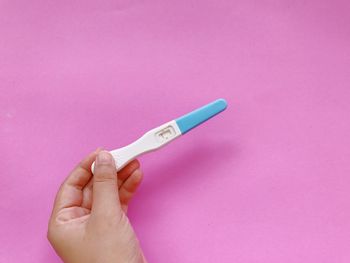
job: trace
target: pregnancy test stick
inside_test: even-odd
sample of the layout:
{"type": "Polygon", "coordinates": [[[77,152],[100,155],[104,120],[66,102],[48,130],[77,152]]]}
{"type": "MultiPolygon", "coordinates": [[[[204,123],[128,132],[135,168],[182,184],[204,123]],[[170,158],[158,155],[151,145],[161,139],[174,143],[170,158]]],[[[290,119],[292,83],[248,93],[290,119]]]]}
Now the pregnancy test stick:
{"type": "MultiPolygon", "coordinates": [[[[176,119],[166,123],[145,133],[144,135],[134,142],[124,147],[110,151],[116,163],[117,170],[119,171],[131,161],[142,154],[158,149],[169,143],[179,137],[226,109],[228,103],[223,99],[219,99],[206,105],[176,119]]],[[[91,167],[92,173],[94,170],[94,162],[91,167]]]]}

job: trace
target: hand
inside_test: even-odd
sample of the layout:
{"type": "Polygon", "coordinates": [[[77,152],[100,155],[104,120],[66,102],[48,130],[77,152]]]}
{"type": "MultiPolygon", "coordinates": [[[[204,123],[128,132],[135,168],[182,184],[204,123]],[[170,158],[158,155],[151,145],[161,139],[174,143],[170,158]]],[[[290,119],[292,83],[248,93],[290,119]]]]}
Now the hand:
{"type": "Polygon", "coordinates": [[[142,180],[142,174],[138,160],[131,162],[117,174],[113,157],[106,151],[97,150],[85,158],[70,174],[60,188],[56,197],[48,229],[48,239],[58,254],[65,263],[103,263],[146,262],[138,241],[126,215],[128,204],[142,180]],[[94,177],[91,172],[90,168],[95,158],[94,177]]]}

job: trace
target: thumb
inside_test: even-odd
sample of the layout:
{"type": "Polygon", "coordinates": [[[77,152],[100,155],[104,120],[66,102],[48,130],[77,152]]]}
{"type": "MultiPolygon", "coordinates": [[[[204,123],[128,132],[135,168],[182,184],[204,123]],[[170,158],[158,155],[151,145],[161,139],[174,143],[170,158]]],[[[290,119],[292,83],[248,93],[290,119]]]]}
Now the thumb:
{"type": "Polygon", "coordinates": [[[120,210],[120,204],[117,185],[116,173],[117,173],[114,159],[110,153],[106,151],[100,151],[97,156],[94,167],[93,188],[92,215],[93,214],[101,215],[105,216],[109,214],[114,214],[120,210]]]}

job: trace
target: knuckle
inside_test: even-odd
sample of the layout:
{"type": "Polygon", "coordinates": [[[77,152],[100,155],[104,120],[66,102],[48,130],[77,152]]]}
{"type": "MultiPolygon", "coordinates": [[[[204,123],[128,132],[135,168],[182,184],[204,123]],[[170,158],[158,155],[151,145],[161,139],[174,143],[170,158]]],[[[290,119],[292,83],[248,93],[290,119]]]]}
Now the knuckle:
{"type": "Polygon", "coordinates": [[[116,171],[114,167],[104,166],[103,167],[99,167],[96,169],[95,170],[95,175],[94,177],[95,181],[103,181],[115,179],[115,177],[116,171]]]}
{"type": "Polygon", "coordinates": [[[56,239],[56,235],[54,230],[52,226],[50,224],[47,231],[47,237],[48,241],[52,244],[54,244],[56,239]]]}
{"type": "Polygon", "coordinates": [[[113,174],[109,173],[100,173],[94,177],[94,182],[98,182],[113,181],[114,183],[115,179],[115,176],[113,174]]]}

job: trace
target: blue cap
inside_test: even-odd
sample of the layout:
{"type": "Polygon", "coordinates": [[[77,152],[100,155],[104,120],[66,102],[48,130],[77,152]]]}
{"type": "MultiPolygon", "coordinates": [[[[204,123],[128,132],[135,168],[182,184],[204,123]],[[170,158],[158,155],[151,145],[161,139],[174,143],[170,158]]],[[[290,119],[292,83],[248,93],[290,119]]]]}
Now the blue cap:
{"type": "Polygon", "coordinates": [[[182,134],[184,134],[199,125],[216,115],[221,112],[227,108],[227,104],[226,100],[222,99],[218,99],[213,102],[208,104],[189,113],[183,116],[178,118],[175,120],[182,134]]]}

